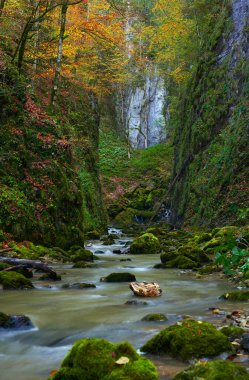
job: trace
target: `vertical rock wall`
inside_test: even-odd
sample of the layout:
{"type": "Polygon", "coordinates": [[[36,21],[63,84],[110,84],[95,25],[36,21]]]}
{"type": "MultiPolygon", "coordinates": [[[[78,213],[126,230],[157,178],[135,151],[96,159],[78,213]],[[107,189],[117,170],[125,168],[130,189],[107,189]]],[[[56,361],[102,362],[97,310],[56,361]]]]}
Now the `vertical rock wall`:
{"type": "Polygon", "coordinates": [[[133,148],[146,148],[159,143],[166,139],[167,135],[166,127],[167,121],[167,95],[164,80],[153,72],[152,74],[145,77],[140,85],[130,85],[125,92],[124,96],[123,105],[118,99],[117,106],[117,118],[121,131],[125,132],[127,138],[133,148]],[[123,116],[123,120],[121,120],[121,113],[123,116]]]}

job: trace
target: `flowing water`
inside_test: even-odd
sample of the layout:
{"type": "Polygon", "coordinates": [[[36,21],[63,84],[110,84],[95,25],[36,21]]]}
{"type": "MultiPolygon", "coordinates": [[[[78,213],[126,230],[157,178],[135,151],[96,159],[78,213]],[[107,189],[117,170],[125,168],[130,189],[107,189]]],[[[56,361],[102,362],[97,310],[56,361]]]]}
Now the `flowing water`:
{"type": "MultiPolygon", "coordinates": [[[[120,235],[114,246],[103,246],[100,242],[94,243],[87,248],[94,252],[101,250],[105,253],[99,254],[99,259],[92,268],[72,269],[70,265],[58,264],[53,267],[62,275],[62,282],[50,283],[35,281],[36,290],[26,291],[0,291],[0,311],[9,314],[24,314],[29,316],[36,327],[32,330],[7,332],[0,329],[0,380],[44,380],[48,378],[50,371],[58,368],[63,358],[72,345],[77,339],[87,337],[101,337],[116,342],[127,340],[134,345],[137,349],[157,332],[181,318],[184,314],[207,320],[213,320],[208,307],[233,307],[217,299],[220,295],[229,289],[229,285],[220,279],[212,276],[197,280],[192,273],[183,273],[178,270],[169,270],[153,269],[154,264],[159,263],[160,259],[158,255],[139,255],[135,256],[112,254],[113,249],[125,250],[125,244],[132,239],[120,235]],[[135,274],[137,281],[153,281],[159,283],[163,291],[162,296],[157,298],[137,299],[130,290],[127,283],[110,283],[100,282],[100,278],[113,272],[129,272],[135,274]],[[95,284],[96,288],[80,290],[72,289],[60,289],[63,283],[75,283],[78,282],[90,282],[95,284]],[[140,320],[147,314],[157,312],[167,314],[168,322],[145,322],[140,320]],[[147,301],[147,305],[129,305],[125,303],[132,300],[147,301]],[[131,259],[131,261],[119,261],[122,259],[131,259]]],[[[170,379],[172,374],[187,365],[169,358],[152,358],[158,367],[162,379],[170,379]]],[[[121,234],[121,230],[110,231],[117,232],[121,234]]]]}

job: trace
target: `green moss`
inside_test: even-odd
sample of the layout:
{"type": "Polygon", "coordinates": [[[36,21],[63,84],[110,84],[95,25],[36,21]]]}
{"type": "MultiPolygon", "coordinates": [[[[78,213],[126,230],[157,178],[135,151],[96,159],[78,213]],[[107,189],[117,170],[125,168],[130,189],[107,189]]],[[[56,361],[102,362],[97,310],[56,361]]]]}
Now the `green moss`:
{"type": "Polygon", "coordinates": [[[23,275],[13,271],[9,272],[2,272],[4,271],[0,272],[0,284],[4,285],[3,286],[3,289],[29,289],[33,288],[33,286],[30,280],[23,276],[23,275]]]}
{"type": "Polygon", "coordinates": [[[136,276],[130,273],[120,272],[122,273],[112,273],[107,276],[103,278],[103,281],[108,282],[132,282],[136,281],[136,276]]]}
{"type": "Polygon", "coordinates": [[[232,350],[232,347],[227,337],[217,330],[214,326],[207,322],[186,319],[167,328],[162,331],[144,345],[140,350],[147,353],[158,354],[166,353],[174,357],[177,357],[186,360],[193,358],[212,357],[216,356],[223,352],[232,350]]]}
{"type": "Polygon", "coordinates": [[[100,233],[99,231],[93,230],[88,232],[87,232],[85,236],[86,236],[87,239],[96,240],[100,239],[101,234],[100,233]]]}
{"type": "Polygon", "coordinates": [[[188,269],[192,269],[196,270],[200,265],[199,263],[194,261],[189,258],[182,255],[178,255],[174,260],[169,261],[162,266],[165,268],[169,268],[188,269]]]}
{"type": "Polygon", "coordinates": [[[203,243],[212,239],[212,234],[210,233],[201,233],[203,234],[195,235],[194,239],[197,244],[199,244],[203,243]]]}
{"type": "Polygon", "coordinates": [[[93,262],[93,253],[90,251],[86,250],[82,248],[79,248],[75,253],[70,259],[71,259],[71,261],[75,263],[84,261],[89,262],[93,262]]]}
{"type": "Polygon", "coordinates": [[[10,265],[6,263],[0,262],[0,271],[1,271],[5,269],[10,267],[10,265]]]}
{"type": "Polygon", "coordinates": [[[193,380],[197,379],[210,380],[249,380],[249,375],[245,367],[232,363],[231,361],[215,360],[216,361],[204,362],[200,362],[188,368],[174,377],[173,380],[193,380]]]}
{"type": "Polygon", "coordinates": [[[156,314],[149,314],[142,318],[142,321],[166,321],[168,320],[166,316],[164,314],[158,313],[156,314]]]}
{"type": "Polygon", "coordinates": [[[91,265],[89,264],[84,261],[80,261],[76,262],[73,266],[73,268],[87,268],[91,265]]]}
{"type": "Polygon", "coordinates": [[[241,302],[248,301],[249,299],[249,291],[235,291],[233,292],[228,292],[223,294],[220,298],[227,300],[236,302],[237,301],[241,302]]]}
{"type": "Polygon", "coordinates": [[[163,263],[163,264],[168,262],[177,258],[178,254],[177,250],[173,249],[171,250],[166,252],[162,252],[160,255],[161,262],[163,263]]]}
{"type": "Polygon", "coordinates": [[[150,233],[146,233],[135,239],[132,243],[130,247],[130,252],[133,254],[153,254],[158,253],[160,249],[160,245],[159,241],[157,237],[150,233]]]}
{"type": "Polygon", "coordinates": [[[0,328],[8,328],[9,326],[10,319],[9,315],[3,314],[5,313],[0,312],[0,328]]]}
{"type": "Polygon", "coordinates": [[[242,328],[235,326],[225,326],[220,329],[220,332],[227,336],[232,342],[234,339],[242,337],[242,336],[245,332],[246,331],[242,328]]]}
{"type": "Polygon", "coordinates": [[[75,343],[73,347],[63,362],[61,368],[50,380],[112,380],[116,379],[137,380],[159,380],[155,367],[148,359],[143,358],[137,354],[133,347],[127,343],[113,344],[103,339],[84,339],[75,343]],[[123,365],[119,365],[115,363],[120,357],[125,357],[129,359],[128,363],[123,365]]]}

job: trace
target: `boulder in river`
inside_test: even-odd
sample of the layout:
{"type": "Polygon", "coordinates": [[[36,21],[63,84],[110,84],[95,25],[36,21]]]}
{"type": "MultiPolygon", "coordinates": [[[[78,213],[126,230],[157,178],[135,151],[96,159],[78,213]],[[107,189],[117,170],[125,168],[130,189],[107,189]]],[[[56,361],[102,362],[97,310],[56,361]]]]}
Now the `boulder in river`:
{"type": "Polygon", "coordinates": [[[21,274],[14,271],[8,271],[10,272],[2,271],[0,273],[0,284],[2,284],[4,290],[23,289],[30,289],[34,287],[32,283],[29,279],[25,277],[21,274]]]}
{"type": "Polygon", "coordinates": [[[188,380],[199,379],[208,380],[212,379],[233,380],[249,380],[249,374],[246,369],[246,368],[228,361],[222,360],[214,360],[216,361],[203,362],[199,362],[186,369],[182,372],[178,373],[172,380],[188,380]]]}
{"type": "Polygon", "coordinates": [[[1,312],[0,313],[0,328],[9,329],[29,329],[34,327],[34,326],[31,321],[30,318],[24,315],[8,315],[1,312]]]}
{"type": "Polygon", "coordinates": [[[127,272],[122,272],[118,273],[112,273],[105,277],[103,277],[102,276],[101,281],[106,282],[125,282],[136,281],[136,279],[135,275],[127,272]]]}
{"type": "Polygon", "coordinates": [[[75,263],[77,262],[84,261],[89,262],[93,262],[93,253],[91,251],[80,248],[75,253],[71,258],[71,261],[75,263]]]}
{"type": "Polygon", "coordinates": [[[125,342],[118,344],[114,344],[104,339],[83,339],[76,342],[62,363],[61,368],[49,379],[52,380],[87,379],[88,380],[115,380],[119,379],[134,380],[159,380],[158,374],[154,365],[151,361],[139,355],[133,347],[129,343],[125,342]]]}
{"type": "Polygon", "coordinates": [[[160,287],[157,283],[151,282],[152,283],[142,282],[133,282],[129,284],[129,286],[130,288],[136,296],[143,297],[157,297],[161,295],[162,291],[160,287]]]}
{"type": "Polygon", "coordinates": [[[160,250],[160,245],[159,241],[157,237],[150,233],[145,233],[137,238],[133,241],[130,247],[130,253],[133,254],[154,254],[159,252],[160,250]]]}
{"type": "Polygon", "coordinates": [[[211,324],[207,322],[190,319],[185,319],[163,330],[145,344],[140,350],[143,352],[154,354],[168,354],[173,357],[179,358],[183,360],[189,360],[195,358],[210,357],[214,357],[224,352],[229,352],[233,350],[232,346],[227,336],[226,336],[219,331],[211,324]]]}
{"type": "Polygon", "coordinates": [[[168,319],[164,314],[158,313],[154,313],[156,314],[147,314],[144,318],[143,316],[142,321],[153,322],[157,321],[158,322],[167,321],[168,319]]]}
{"type": "Polygon", "coordinates": [[[72,284],[63,284],[61,288],[64,289],[78,289],[80,290],[85,289],[96,288],[96,285],[91,283],[76,283],[72,284]]]}

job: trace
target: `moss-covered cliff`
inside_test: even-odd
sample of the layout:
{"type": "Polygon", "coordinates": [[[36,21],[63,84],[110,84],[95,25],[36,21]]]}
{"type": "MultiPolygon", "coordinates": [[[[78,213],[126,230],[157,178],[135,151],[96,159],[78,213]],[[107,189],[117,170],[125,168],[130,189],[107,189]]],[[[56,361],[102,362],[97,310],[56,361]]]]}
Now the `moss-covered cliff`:
{"type": "Polygon", "coordinates": [[[175,183],[172,196],[172,207],[175,213],[175,222],[180,223],[184,221],[189,224],[213,225],[238,222],[243,223],[248,209],[248,175],[247,171],[248,159],[248,122],[249,118],[248,107],[249,82],[248,39],[248,8],[245,1],[222,1],[212,0],[212,4],[209,25],[209,33],[206,38],[196,70],[182,99],[179,107],[180,111],[175,136],[175,156],[174,175],[175,183]]]}
{"type": "Polygon", "coordinates": [[[103,212],[97,166],[97,145],[98,121],[95,117],[88,98],[77,100],[74,107],[78,107],[80,111],[76,115],[75,110],[66,98],[60,100],[61,115],[56,118],[51,118],[29,95],[25,78],[19,75],[16,69],[5,60],[1,58],[0,83],[0,143],[0,241],[10,238],[17,240],[29,240],[46,245],[58,245],[64,247],[71,244],[79,244],[83,242],[83,231],[89,229],[94,226],[103,227],[105,223],[105,217],[103,212]],[[77,123],[72,123],[77,115],[77,123]]]}

